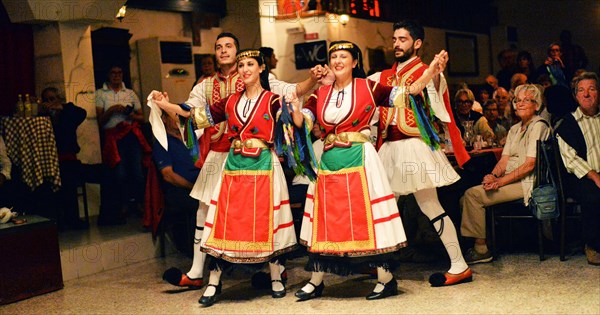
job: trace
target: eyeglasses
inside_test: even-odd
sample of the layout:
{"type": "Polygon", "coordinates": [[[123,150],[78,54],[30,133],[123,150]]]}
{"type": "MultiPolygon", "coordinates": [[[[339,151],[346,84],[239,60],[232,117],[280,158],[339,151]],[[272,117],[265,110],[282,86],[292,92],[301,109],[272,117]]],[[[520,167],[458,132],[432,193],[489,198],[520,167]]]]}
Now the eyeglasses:
{"type": "Polygon", "coordinates": [[[472,105],[473,103],[473,101],[468,100],[462,101],[460,100],[456,102],[459,105],[472,105]]]}
{"type": "Polygon", "coordinates": [[[498,111],[498,109],[496,108],[487,108],[483,110],[489,112],[494,111],[498,111]]]}
{"type": "Polygon", "coordinates": [[[529,103],[536,103],[536,101],[532,99],[528,98],[520,99],[517,98],[513,100],[513,103],[516,104],[520,102],[529,103]]]}

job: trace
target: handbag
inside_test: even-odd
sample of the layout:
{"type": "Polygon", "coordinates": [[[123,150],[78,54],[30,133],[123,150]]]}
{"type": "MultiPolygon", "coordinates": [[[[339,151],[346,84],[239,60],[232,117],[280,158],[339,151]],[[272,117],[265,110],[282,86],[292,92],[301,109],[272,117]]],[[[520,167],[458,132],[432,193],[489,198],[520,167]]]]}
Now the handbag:
{"type": "Polygon", "coordinates": [[[542,151],[540,166],[544,166],[545,172],[541,172],[540,177],[544,178],[538,178],[539,185],[533,189],[529,202],[529,207],[534,217],[540,220],[554,219],[560,216],[558,198],[558,194],[555,181],[552,173],[550,169],[550,161],[547,152],[547,147],[552,145],[552,140],[544,142],[540,140],[539,150],[542,151]]]}

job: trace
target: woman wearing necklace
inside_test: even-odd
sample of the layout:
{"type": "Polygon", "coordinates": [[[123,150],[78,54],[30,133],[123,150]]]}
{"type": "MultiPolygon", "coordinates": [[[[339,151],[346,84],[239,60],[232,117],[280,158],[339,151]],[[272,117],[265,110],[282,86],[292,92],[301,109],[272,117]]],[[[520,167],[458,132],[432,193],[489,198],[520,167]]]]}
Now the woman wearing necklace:
{"type": "MultiPolygon", "coordinates": [[[[227,122],[232,145],[225,163],[222,177],[215,190],[208,213],[201,243],[201,250],[211,256],[207,266],[210,271],[209,283],[198,303],[209,306],[215,303],[222,287],[220,279],[222,271],[229,268],[234,264],[255,264],[269,262],[273,298],[282,298],[286,292],[281,278],[278,256],[291,251],[296,247],[296,239],[285,178],[277,157],[272,149],[273,145],[276,115],[281,106],[278,96],[269,91],[267,72],[263,68],[264,62],[259,50],[242,50],[237,55],[237,70],[246,88],[210,106],[194,108],[169,103],[166,95],[155,94],[154,98],[157,105],[171,115],[177,115],[188,119],[188,126],[194,129],[206,128],[223,121],[227,122]]],[[[292,115],[295,122],[299,127],[303,120],[298,104],[292,115]]]]}
{"type": "MultiPolygon", "coordinates": [[[[408,91],[418,93],[417,89],[406,87],[387,87],[366,79],[362,66],[361,52],[356,44],[345,41],[331,42],[329,50],[329,66],[336,77],[333,84],[320,87],[308,100],[302,111],[310,111],[315,117],[324,132],[325,145],[317,173],[317,181],[309,186],[301,232],[301,244],[308,246],[309,258],[307,268],[312,274],[310,281],[295,293],[300,302],[321,296],[324,288],[323,277],[325,272],[333,273],[344,276],[350,274],[353,269],[368,266],[377,268],[378,284],[366,298],[371,301],[397,294],[397,284],[392,274],[391,254],[406,244],[406,238],[394,196],[378,154],[370,141],[370,122],[375,112],[376,103],[392,106],[390,99],[399,106],[404,106],[408,91]]],[[[415,84],[422,84],[443,70],[445,64],[439,60],[447,54],[442,51],[434,60],[429,69],[415,84]]],[[[298,99],[293,99],[292,104],[298,103],[298,99]]]]}

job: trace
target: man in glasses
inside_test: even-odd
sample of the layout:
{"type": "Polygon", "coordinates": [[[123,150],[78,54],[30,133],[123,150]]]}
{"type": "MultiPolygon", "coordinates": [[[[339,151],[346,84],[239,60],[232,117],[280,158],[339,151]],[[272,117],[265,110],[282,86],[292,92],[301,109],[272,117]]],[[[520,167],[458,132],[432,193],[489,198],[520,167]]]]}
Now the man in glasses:
{"type": "Polygon", "coordinates": [[[474,127],[474,131],[476,135],[481,135],[488,143],[493,142],[498,144],[503,145],[506,139],[507,133],[506,129],[498,122],[498,106],[496,100],[490,99],[484,103],[483,110],[484,117],[478,120],[474,127]]]}

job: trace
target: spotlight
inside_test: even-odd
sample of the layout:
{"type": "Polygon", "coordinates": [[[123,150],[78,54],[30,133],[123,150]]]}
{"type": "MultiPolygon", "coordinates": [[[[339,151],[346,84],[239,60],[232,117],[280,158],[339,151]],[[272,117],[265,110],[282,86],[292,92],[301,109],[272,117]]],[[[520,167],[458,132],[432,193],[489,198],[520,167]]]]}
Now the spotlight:
{"type": "Polygon", "coordinates": [[[350,18],[348,14],[343,14],[339,16],[339,22],[344,26],[348,23],[350,18]]]}
{"type": "Polygon", "coordinates": [[[122,22],[125,17],[126,13],[126,5],[123,5],[119,10],[116,16],[116,20],[117,19],[120,21],[118,22],[122,22]]]}

